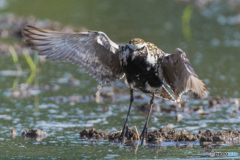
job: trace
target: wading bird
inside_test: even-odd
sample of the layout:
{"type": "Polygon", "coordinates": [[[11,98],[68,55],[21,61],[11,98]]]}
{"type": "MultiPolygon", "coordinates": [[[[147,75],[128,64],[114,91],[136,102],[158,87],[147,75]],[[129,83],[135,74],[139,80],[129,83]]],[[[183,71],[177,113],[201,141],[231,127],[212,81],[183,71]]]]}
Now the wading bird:
{"type": "Polygon", "coordinates": [[[32,49],[39,51],[38,55],[46,55],[46,58],[54,61],[70,62],[85,69],[90,74],[102,84],[104,84],[121,78],[126,77],[128,85],[130,89],[130,103],[125,123],[123,127],[121,136],[122,138],[121,143],[123,143],[125,135],[128,134],[128,120],[132,104],[134,100],[133,89],[138,89],[145,93],[151,94],[150,106],[145,124],[141,136],[141,144],[143,143],[144,139],[148,137],[148,123],[155,96],[160,96],[171,101],[175,101],[180,107],[181,93],[191,90],[198,94],[202,98],[206,91],[204,83],[199,79],[186,56],[185,52],[178,48],[171,54],[165,53],[152,43],[146,42],[138,37],[131,40],[125,45],[119,45],[110,40],[105,33],[97,31],[92,31],[73,33],[63,33],[30,26],[28,26],[23,29],[23,35],[25,36],[28,43],[33,45],[32,49]],[[172,90],[175,96],[175,99],[163,85],[164,80],[172,90]]]}

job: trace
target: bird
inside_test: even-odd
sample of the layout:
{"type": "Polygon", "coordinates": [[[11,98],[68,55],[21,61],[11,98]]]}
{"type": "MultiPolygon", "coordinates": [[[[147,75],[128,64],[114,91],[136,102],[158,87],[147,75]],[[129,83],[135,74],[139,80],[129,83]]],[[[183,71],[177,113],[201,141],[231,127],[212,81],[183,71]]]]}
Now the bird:
{"type": "Polygon", "coordinates": [[[134,100],[133,90],[138,90],[151,95],[150,106],[147,114],[147,118],[143,129],[140,138],[142,146],[144,140],[148,140],[148,123],[155,97],[161,97],[177,103],[180,108],[181,100],[182,100],[181,95],[189,90],[191,90],[201,97],[205,96],[207,91],[206,86],[203,81],[199,79],[185,53],[182,49],[176,48],[173,53],[165,53],[155,45],[140,38],[134,38],[124,45],[113,42],[104,32],[98,31],[90,31],[66,33],[44,29],[29,25],[28,25],[23,28],[22,33],[27,43],[30,44],[32,49],[38,51],[38,55],[44,55],[49,60],[63,62],[70,62],[82,68],[91,75],[102,85],[109,83],[118,79],[125,78],[130,91],[130,101],[127,116],[121,134],[121,144],[124,144],[124,138],[129,136],[128,127],[128,121],[132,104],[134,100]],[[171,89],[174,95],[172,95],[167,88],[171,89]]]}

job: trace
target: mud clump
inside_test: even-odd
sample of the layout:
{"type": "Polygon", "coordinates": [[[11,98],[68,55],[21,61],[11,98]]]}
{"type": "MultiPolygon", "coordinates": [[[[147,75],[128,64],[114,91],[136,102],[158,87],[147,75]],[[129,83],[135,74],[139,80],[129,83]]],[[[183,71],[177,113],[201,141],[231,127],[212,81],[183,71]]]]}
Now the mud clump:
{"type": "Polygon", "coordinates": [[[223,143],[231,141],[239,141],[240,135],[240,131],[235,130],[231,130],[221,131],[215,133],[210,131],[211,130],[206,130],[205,132],[201,134],[200,143],[209,142],[217,143],[218,142],[223,142],[223,143]]]}
{"type": "Polygon", "coordinates": [[[91,139],[89,138],[96,139],[107,139],[108,135],[108,132],[104,132],[97,130],[94,128],[90,129],[84,129],[84,130],[80,132],[80,138],[87,138],[91,139]]]}
{"type": "Polygon", "coordinates": [[[231,100],[223,97],[216,97],[209,100],[209,107],[215,107],[217,105],[224,105],[229,103],[230,101],[231,100]]]}
{"type": "Polygon", "coordinates": [[[166,128],[162,128],[158,130],[150,131],[148,134],[148,142],[159,142],[166,141],[164,142],[172,141],[176,142],[185,141],[200,141],[200,143],[206,142],[217,143],[221,142],[225,143],[226,142],[239,141],[240,135],[240,131],[236,130],[232,130],[220,131],[215,133],[209,130],[206,130],[206,131],[202,133],[200,130],[198,134],[192,134],[185,130],[173,130],[167,131],[167,129],[166,128]]]}
{"type": "Polygon", "coordinates": [[[178,106],[176,105],[169,105],[169,108],[161,108],[161,112],[169,113],[172,112],[176,112],[174,113],[178,112],[178,106]]]}
{"type": "MultiPolygon", "coordinates": [[[[126,132],[124,138],[127,140],[136,141],[134,140],[139,140],[140,138],[137,130],[135,130],[129,129],[129,137],[127,137],[127,133],[126,132]]],[[[119,132],[111,132],[108,136],[109,141],[115,141],[119,142],[121,139],[122,141],[122,139],[121,135],[122,131],[117,131],[119,132]]]]}
{"type": "MultiPolygon", "coordinates": [[[[107,140],[112,141],[119,142],[121,139],[122,141],[121,133],[122,133],[121,131],[113,132],[110,133],[97,130],[94,128],[90,129],[85,129],[80,132],[80,138],[98,139],[109,139],[107,140]]],[[[129,136],[127,139],[127,132],[125,135],[126,140],[138,140],[140,139],[137,131],[135,130],[129,129],[129,136]]]]}
{"type": "MultiPolygon", "coordinates": [[[[234,130],[220,131],[215,133],[209,130],[204,131],[203,134],[200,130],[198,134],[192,134],[185,130],[173,130],[175,129],[167,130],[169,129],[165,127],[161,128],[161,129],[148,132],[148,138],[147,142],[150,143],[172,142],[181,142],[200,141],[201,145],[203,142],[218,143],[223,143],[228,142],[239,141],[240,135],[240,131],[236,130],[234,130]]],[[[80,137],[84,138],[85,137],[91,139],[89,138],[102,139],[108,139],[109,141],[120,142],[122,139],[121,135],[122,131],[110,132],[112,133],[104,132],[100,131],[93,128],[94,129],[84,129],[84,130],[80,132],[80,137]]],[[[127,137],[127,132],[124,137],[126,141],[135,141],[140,140],[140,136],[138,131],[136,130],[129,129],[129,137],[127,137]]]]}
{"type": "Polygon", "coordinates": [[[166,140],[164,134],[165,133],[161,133],[160,130],[155,130],[148,133],[148,142],[158,142],[165,141],[166,140]]]}
{"type": "Polygon", "coordinates": [[[41,140],[47,137],[47,133],[40,130],[30,130],[28,131],[26,130],[22,132],[22,136],[25,140],[38,141],[43,141],[41,140]]]}
{"type": "Polygon", "coordinates": [[[183,141],[197,141],[199,138],[200,137],[196,134],[192,134],[188,132],[185,130],[173,130],[167,131],[167,128],[165,127],[158,130],[150,131],[148,134],[148,142],[155,142],[153,143],[165,141],[165,142],[169,142],[176,141],[174,142],[183,141]]]}

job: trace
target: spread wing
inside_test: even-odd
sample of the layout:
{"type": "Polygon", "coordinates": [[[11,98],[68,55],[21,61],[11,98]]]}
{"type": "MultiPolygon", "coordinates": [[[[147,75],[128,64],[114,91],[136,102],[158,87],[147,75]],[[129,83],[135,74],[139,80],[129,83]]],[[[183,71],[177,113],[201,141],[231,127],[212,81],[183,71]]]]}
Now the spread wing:
{"type": "Polygon", "coordinates": [[[123,70],[120,64],[118,53],[118,50],[120,46],[110,40],[105,33],[96,31],[81,32],[75,33],[63,33],[39,28],[31,26],[28,26],[23,29],[23,34],[26,38],[27,43],[33,44],[32,49],[39,51],[38,55],[47,55],[46,59],[49,59],[55,61],[70,62],[83,68],[101,83],[104,84],[115,80],[120,78],[124,76],[123,70]]]}
{"type": "Polygon", "coordinates": [[[180,102],[181,98],[181,94],[186,91],[191,90],[198,94],[201,98],[202,97],[204,96],[207,90],[206,91],[205,85],[198,77],[191,65],[184,52],[179,48],[178,48],[171,54],[166,54],[164,55],[162,60],[163,74],[164,79],[169,86],[170,86],[174,93],[176,97],[177,102],[180,102]]]}

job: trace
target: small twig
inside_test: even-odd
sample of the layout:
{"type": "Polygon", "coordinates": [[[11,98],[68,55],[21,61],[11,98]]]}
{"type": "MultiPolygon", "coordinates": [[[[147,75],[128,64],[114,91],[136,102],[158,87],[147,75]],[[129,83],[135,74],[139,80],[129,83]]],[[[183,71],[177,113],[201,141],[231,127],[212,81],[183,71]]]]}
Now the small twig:
{"type": "Polygon", "coordinates": [[[138,147],[138,143],[135,150],[135,155],[137,155],[138,147]]]}
{"type": "Polygon", "coordinates": [[[137,134],[137,138],[139,141],[140,138],[138,132],[136,125],[135,128],[137,134]]]}

